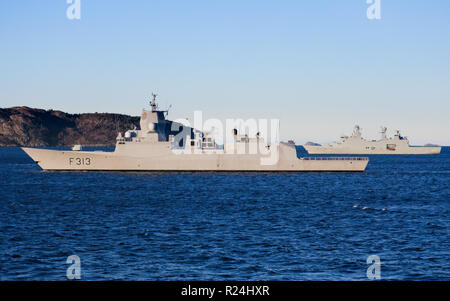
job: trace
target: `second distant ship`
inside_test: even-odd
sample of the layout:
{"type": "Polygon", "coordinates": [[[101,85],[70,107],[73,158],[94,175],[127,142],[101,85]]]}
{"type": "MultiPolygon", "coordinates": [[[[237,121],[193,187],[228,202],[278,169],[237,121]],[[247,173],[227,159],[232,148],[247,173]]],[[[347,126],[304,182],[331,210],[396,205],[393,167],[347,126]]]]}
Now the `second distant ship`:
{"type": "Polygon", "coordinates": [[[355,125],[352,136],[342,136],[340,142],[336,142],[325,146],[309,144],[304,145],[304,147],[309,154],[389,154],[408,155],[412,154],[416,155],[433,154],[439,154],[441,150],[441,146],[410,146],[407,137],[401,136],[398,130],[393,138],[387,138],[386,133],[387,127],[382,127],[381,134],[381,140],[375,140],[369,141],[362,138],[359,125],[355,125]]]}

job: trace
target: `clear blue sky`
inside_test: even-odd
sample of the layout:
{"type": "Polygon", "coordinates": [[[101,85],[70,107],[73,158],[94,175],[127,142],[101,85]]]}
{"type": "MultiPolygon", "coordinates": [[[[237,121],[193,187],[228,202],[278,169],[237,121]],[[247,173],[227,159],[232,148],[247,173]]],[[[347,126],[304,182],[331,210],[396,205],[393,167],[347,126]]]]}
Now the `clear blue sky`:
{"type": "Polygon", "coordinates": [[[331,142],[344,133],[350,134],[355,123],[360,125],[366,138],[377,138],[380,125],[388,126],[388,134],[399,128],[415,145],[430,142],[450,145],[450,0],[381,0],[382,10],[381,20],[367,20],[365,0],[313,0],[309,1],[217,0],[193,1],[81,0],[81,20],[68,20],[66,16],[67,0],[15,0],[0,2],[0,108],[23,105],[72,112],[116,112],[137,115],[146,104],[146,97],[153,91],[159,93],[162,108],[172,104],[171,118],[191,117],[194,110],[203,109],[204,118],[280,118],[282,138],[294,138],[298,144],[308,141],[331,142]]]}

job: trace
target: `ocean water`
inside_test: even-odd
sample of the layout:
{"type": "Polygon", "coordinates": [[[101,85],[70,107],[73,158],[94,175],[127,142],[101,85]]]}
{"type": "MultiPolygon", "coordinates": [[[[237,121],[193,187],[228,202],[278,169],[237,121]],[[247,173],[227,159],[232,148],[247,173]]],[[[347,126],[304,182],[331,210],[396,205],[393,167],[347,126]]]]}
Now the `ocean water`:
{"type": "MultiPolygon", "coordinates": [[[[365,173],[67,173],[43,172],[18,148],[0,148],[0,280],[66,280],[67,256],[76,255],[81,258],[81,279],[86,280],[367,280],[367,256],[378,255],[381,261],[381,280],[450,280],[450,148],[444,148],[440,156],[372,156],[365,173]]],[[[305,151],[299,147],[299,154],[305,151]]]]}

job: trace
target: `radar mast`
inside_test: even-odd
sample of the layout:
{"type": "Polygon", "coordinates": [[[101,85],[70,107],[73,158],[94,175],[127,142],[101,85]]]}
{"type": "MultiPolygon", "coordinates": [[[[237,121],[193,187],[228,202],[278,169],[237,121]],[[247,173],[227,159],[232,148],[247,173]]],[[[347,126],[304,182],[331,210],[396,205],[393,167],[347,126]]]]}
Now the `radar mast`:
{"type": "Polygon", "coordinates": [[[150,103],[151,108],[152,106],[152,111],[156,111],[158,107],[156,101],[156,97],[159,95],[152,93],[152,101],[150,103]]]}

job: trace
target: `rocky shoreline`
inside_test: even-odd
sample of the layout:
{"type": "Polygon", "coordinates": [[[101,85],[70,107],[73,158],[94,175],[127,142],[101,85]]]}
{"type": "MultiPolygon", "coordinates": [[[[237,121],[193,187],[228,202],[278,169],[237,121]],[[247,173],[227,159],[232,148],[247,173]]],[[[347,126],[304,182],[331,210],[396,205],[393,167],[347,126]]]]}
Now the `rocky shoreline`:
{"type": "Polygon", "coordinates": [[[0,109],[0,146],[22,146],[39,147],[62,146],[72,146],[76,144],[81,144],[85,146],[111,146],[115,145],[117,133],[125,131],[134,127],[139,127],[139,117],[109,113],[93,113],[71,114],[55,110],[47,110],[25,107],[16,107],[0,109]]]}

